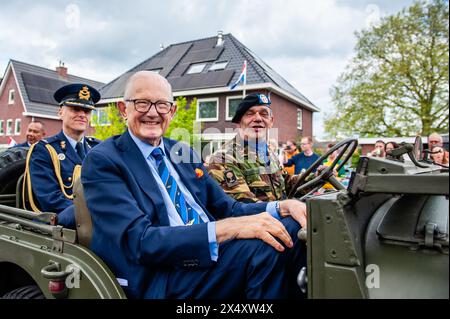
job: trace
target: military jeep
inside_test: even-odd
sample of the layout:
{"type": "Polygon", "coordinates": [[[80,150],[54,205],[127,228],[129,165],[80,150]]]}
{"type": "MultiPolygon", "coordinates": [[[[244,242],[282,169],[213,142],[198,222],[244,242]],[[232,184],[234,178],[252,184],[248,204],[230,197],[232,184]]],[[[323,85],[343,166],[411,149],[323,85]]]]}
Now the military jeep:
{"type": "MultiPolygon", "coordinates": [[[[299,232],[299,238],[307,241],[308,266],[300,271],[297,281],[302,290],[311,298],[449,298],[449,257],[448,253],[449,233],[448,213],[449,205],[449,178],[448,167],[443,167],[424,159],[420,137],[414,145],[404,144],[391,155],[389,159],[362,157],[346,188],[333,174],[334,169],[338,170],[349,161],[357,146],[357,140],[349,139],[338,143],[329,152],[340,151],[333,164],[309,180],[310,171],[304,173],[289,197],[306,201],[308,209],[308,227],[299,232]],[[331,184],[336,190],[315,196],[317,190],[327,183],[331,184]]],[[[28,298],[126,298],[119,281],[102,261],[88,249],[92,231],[90,216],[84,201],[82,186],[78,181],[74,190],[76,211],[77,231],[57,226],[57,215],[50,212],[38,214],[23,209],[22,184],[21,174],[24,168],[27,149],[15,148],[0,153],[0,296],[11,299],[28,298]]],[[[314,163],[311,169],[321,164],[328,153],[314,163]]]]}
{"type": "MultiPolygon", "coordinates": [[[[38,214],[34,212],[21,209],[24,198],[22,197],[23,175],[28,148],[11,148],[0,154],[0,297],[11,299],[75,298],[95,298],[118,299],[126,297],[119,283],[107,266],[93,253],[87,248],[90,238],[90,218],[87,223],[84,214],[87,210],[82,202],[82,195],[76,197],[78,231],[64,228],[57,224],[57,217],[55,213],[47,212],[38,214]]],[[[81,184],[77,183],[78,192],[82,194],[81,184]]]]}

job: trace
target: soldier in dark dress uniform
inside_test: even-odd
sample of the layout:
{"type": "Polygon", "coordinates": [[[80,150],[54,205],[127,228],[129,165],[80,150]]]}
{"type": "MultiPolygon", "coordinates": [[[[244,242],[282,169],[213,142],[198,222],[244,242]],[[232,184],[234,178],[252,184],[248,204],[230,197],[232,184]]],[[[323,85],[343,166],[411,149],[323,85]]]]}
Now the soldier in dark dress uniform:
{"type": "Polygon", "coordinates": [[[31,146],[27,158],[26,169],[24,183],[24,198],[28,198],[30,209],[36,212],[53,212],[58,214],[58,224],[71,228],[75,228],[75,224],[72,189],[75,181],[80,175],[82,162],[86,154],[101,141],[94,138],[84,136],[89,124],[91,113],[100,98],[99,92],[94,88],[85,84],[70,84],[59,88],[53,96],[60,106],[58,114],[62,121],[62,130],[58,134],[42,140],[31,146]]]}

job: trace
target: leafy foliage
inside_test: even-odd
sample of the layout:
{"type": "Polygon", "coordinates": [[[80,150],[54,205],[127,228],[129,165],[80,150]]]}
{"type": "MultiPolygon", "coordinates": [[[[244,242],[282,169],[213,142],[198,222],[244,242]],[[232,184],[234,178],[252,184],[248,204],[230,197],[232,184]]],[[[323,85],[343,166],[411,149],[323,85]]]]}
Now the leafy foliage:
{"type": "Polygon", "coordinates": [[[194,143],[195,137],[194,133],[200,133],[200,124],[196,122],[197,99],[195,97],[192,101],[187,108],[187,99],[184,97],[177,97],[176,99],[177,111],[174,116],[164,136],[173,139],[185,142],[191,145],[194,143]]]}
{"type": "Polygon", "coordinates": [[[94,136],[100,140],[104,140],[112,136],[122,134],[126,129],[126,124],[125,120],[121,116],[117,107],[114,103],[110,103],[105,109],[108,124],[103,125],[99,125],[100,120],[97,114],[99,113],[94,113],[92,117],[92,123],[95,123],[95,132],[94,136]]]}
{"type": "Polygon", "coordinates": [[[366,137],[381,136],[409,136],[417,134],[428,135],[433,131],[448,132],[449,92],[449,11],[448,2],[444,0],[418,1],[410,7],[397,14],[383,18],[378,25],[357,33],[356,55],[338,79],[337,85],[332,88],[331,95],[336,107],[336,112],[325,116],[325,129],[330,136],[351,136],[355,134],[366,137]]]}

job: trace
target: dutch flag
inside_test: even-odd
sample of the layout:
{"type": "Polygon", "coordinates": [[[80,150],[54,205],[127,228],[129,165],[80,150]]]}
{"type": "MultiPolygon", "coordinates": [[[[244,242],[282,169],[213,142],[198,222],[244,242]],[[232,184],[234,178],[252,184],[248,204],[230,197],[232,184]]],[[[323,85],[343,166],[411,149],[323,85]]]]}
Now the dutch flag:
{"type": "Polygon", "coordinates": [[[246,80],[247,66],[247,62],[248,61],[244,60],[244,64],[243,65],[242,70],[236,82],[235,82],[230,86],[230,90],[232,90],[241,83],[244,85],[246,84],[246,80]]]}
{"type": "Polygon", "coordinates": [[[18,144],[17,143],[12,137],[9,137],[8,142],[8,147],[12,147],[18,144]]]}

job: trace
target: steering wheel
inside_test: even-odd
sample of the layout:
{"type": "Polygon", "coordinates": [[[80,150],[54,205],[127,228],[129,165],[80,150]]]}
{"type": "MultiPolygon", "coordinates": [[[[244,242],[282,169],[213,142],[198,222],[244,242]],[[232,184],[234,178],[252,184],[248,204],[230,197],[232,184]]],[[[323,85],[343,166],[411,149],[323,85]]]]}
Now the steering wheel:
{"type": "Polygon", "coordinates": [[[357,139],[348,138],[338,143],[331,148],[310,166],[299,178],[289,193],[288,198],[293,198],[298,193],[306,189],[314,188],[299,200],[301,200],[315,192],[321,187],[328,182],[337,190],[345,189],[345,186],[334,176],[333,172],[336,166],[337,166],[336,170],[338,171],[346,164],[353,154],[358,145],[357,139]],[[325,168],[313,179],[305,183],[306,178],[324,162],[334,151],[341,149],[331,165],[325,168]],[[339,164],[338,163],[345,153],[343,161],[339,164]],[[350,151],[346,153],[346,152],[350,147],[350,151]]]}

